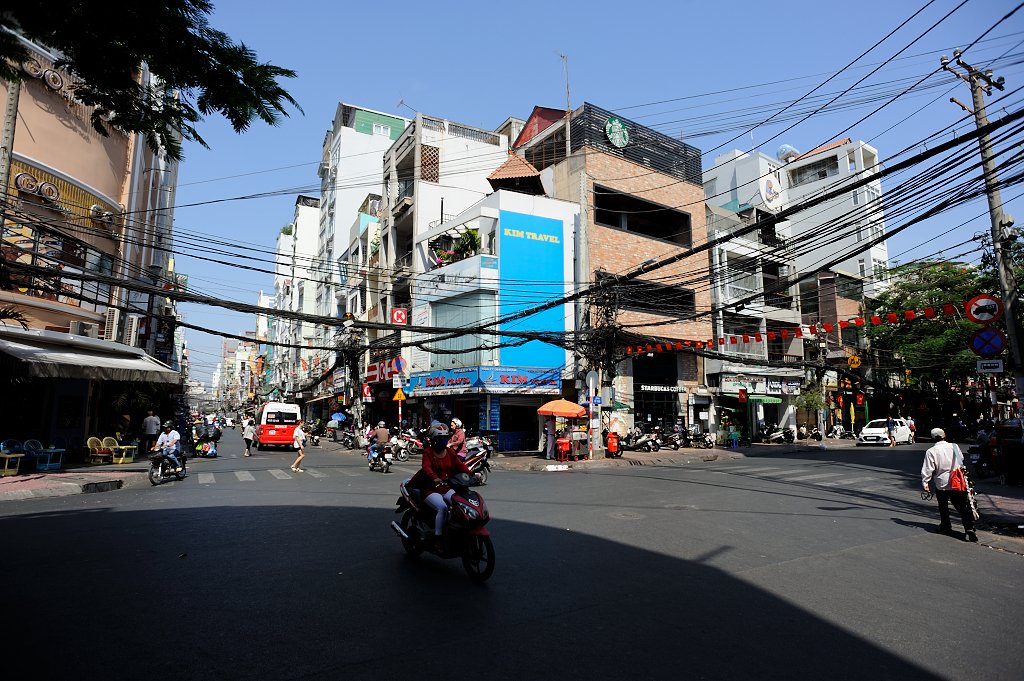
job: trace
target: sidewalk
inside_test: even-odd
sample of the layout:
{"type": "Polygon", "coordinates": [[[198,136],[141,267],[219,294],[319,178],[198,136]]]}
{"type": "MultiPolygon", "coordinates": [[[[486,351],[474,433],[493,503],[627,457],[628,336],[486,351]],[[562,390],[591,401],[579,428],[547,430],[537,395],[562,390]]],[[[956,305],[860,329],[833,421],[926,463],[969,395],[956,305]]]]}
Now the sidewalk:
{"type": "MultiPolygon", "coordinates": [[[[820,451],[820,443],[808,444],[794,444],[789,445],[783,444],[756,444],[751,447],[728,448],[717,446],[712,449],[701,449],[689,448],[677,450],[664,449],[657,452],[625,452],[621,458],[563,462],[555,460],[546,460],[542,454],[507,456],[499,454],[490,460],[492,469],[520,471],[554,471],[574,469],[587,469],[644,465],[676,465],[707,461],[731,459],[801,452],[820,451]]],[[[854,447],[855,443],[851,441],[834,440],[825,443],[828,449],[844,449],[854,447]]]]}
{"type": "Polygon", "coordinates": [[[1012,526],[1016,531],[1019,526],[1024,526],[1024,487],[1009,485],[999,485],[995,478],[987,478],[983,480],[975,480],[975,491],[979,512],[988,523],[1012,526]]]}
{"type": "Polygon", "coordinates": [[[63,496],[111,491],[142,484],[148,484],[148,462],[136,460],[134,464],[103,464],[99,465],[79,464],[71,464],[59,471],[27,471],[15,476],[0,478],[0,501],[63,496]]]}

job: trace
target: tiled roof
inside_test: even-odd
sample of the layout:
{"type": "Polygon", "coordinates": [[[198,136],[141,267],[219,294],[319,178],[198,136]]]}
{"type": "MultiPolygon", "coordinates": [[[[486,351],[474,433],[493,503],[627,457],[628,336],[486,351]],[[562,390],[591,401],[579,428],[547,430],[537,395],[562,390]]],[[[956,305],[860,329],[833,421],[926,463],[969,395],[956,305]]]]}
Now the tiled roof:
{"type": "Polygon", "coordinates": [[[522,157],[512,154],[507,161],[486,178],[490,181],[493,180],[530,177],[539,176],[539,171],[522,157]]]}
{"type": "Polygon", "coordinates": [[[795,161],[823,151],[847,144],[851,143],[852,139],[848,137],[842,140],[819,147],[799,156],[795,161]]]}

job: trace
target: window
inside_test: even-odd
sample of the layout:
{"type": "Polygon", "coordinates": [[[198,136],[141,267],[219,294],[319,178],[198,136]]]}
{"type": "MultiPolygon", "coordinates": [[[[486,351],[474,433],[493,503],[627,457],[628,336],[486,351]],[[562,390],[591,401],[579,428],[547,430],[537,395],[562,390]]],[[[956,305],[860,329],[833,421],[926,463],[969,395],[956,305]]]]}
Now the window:
{"type": "Polygon", "coordinates": [[[873,272],[875,280],[882,280],[888,278],[887,274],[888,264],[883,260],[876,259],[872,258],[873,268],[873,272]]]}
{"type": "Polygon", "coordinates": [[[668,241],[687,247],[691,245],[691,219],[689,214],[610,189],[595,185],[594,193],[595,209],[595,219],[598,224],[668,241]]]}
{"type": "Polygon", "coordinates": [[[858,259],[858,268],[860,276],[866,277],[866,268],[864,259],[858,259]]]}
{"type": "Polygon", "coordinates": [[[838,174],[838,157],[833,156],[826,159],[805,165],[796,169],[789,171],[790,185],[794,187],[825,179],[838,174]]]}
{"type": "Polygon", "coordinates": [[[709,198],[715,196],[716,192],[717,178],[714,178],[704,183],[704,190],[705,198],[709,198]]]}
{"type": "Polygon", "coordinates": [[[860,195],[859,191],[855,190],[852,193],[852,201],[853,205],[860,205],[861,201],[860,200],[860,195]]]}
{"type": "MultiPolygon", "coordinates": [[[[666,316],[688,317],[696,314],[695,295],[693,290],[645,281],[640,279],[633,279],[616,283],[618,304],[620,308],[633,311],[651,313],[666,316]]],[[[596,280],[600,281],[612,275],[598,272],[596,280]]]]}
{"type": "Polygon", "coordinates": [[[391,133],[391,127],[384,125],[375,123],[373,126],[373,135],[379,135],[386,136],[390,137],[391,133]]]}
{"type": "Polygon", "coordinates": [[[848,153],[848,169],[852,172],[856,170],[856,160],[855,153],[852,151],[848,153]]]}
{"type": "Polygon", "coordinates": [[[865,187],[866,199],[866,204],[871,204],[872,202],[879,201],[881,196],[880,190],[870,186],[865,187]]]}

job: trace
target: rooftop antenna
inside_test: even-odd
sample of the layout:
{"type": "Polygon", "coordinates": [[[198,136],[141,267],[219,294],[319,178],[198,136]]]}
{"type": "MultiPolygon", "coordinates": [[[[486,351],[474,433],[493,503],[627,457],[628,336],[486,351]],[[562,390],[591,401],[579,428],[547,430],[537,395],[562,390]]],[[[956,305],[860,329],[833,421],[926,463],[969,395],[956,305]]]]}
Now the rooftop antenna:
{"type": "Polygon", "coordinates": [[[567,103],[565,131],[566,141],[565,155],[567,159],[571,153],[571,139],[570,134],[571,110],[568,71],[568,56],[556,50],[555,51],[560,57],[563,63],[563,69],[566,88],[567,103]]]}
{"type": "Polygon", "coordinates": [[[407,104],[405,102],[404,98],[400,95],[400,99],[397,105],[396,104],[396,109],[400,109],[404,106],[410,109],[414,113],[418,113],[417,111],[407,104]]]}

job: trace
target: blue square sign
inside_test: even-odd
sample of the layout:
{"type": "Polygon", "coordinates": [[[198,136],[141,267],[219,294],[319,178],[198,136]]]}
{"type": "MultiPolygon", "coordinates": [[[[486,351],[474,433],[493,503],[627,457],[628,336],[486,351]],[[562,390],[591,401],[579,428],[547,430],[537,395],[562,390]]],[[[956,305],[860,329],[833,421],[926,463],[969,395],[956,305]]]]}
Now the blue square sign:
{"type": "Polygon", "coordinates": [[[599,396],[594,396],[593,400],[593,404],[596,405],[601,405],[602,403],[602,398],[599,396]]]}

